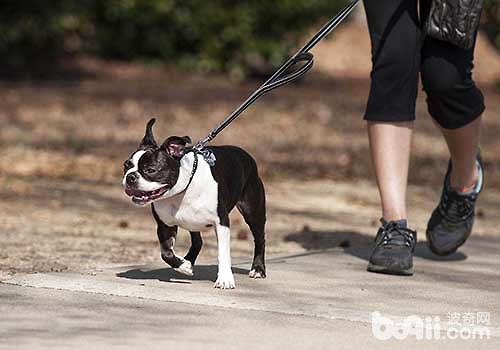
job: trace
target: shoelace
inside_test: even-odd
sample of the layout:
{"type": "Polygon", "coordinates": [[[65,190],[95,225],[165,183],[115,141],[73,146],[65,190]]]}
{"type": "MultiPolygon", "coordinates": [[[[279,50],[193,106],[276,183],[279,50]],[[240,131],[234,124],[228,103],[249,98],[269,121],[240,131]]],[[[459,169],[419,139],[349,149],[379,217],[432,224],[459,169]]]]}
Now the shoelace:
{"type": "Polygon", "coordinates": [[[445,191],[440,205],[441,215],[449,221],[460,221],[465,219],[473,213],[475,198],[476,200],[476,194],[465,195],[461,195],[447,191],[445,191]]]}
{"type": "Polygon", "coordinates": [[[389,222],[382,227],[382,236],[380,240],[380,244],[385,245],[405,245],[412,249],[414,248],[415,244],[415,232],[410,229],[400,226],[393,222],[389,222]]]}

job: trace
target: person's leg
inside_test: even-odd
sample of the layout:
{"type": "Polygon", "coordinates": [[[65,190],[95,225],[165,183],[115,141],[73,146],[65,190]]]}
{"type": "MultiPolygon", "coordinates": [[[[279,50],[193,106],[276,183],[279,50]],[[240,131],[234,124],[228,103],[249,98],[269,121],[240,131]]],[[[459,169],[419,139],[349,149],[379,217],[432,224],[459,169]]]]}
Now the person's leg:
{"type": "Polygon", "coordinates": [[[450,176],[450,183],[453,188],[462,189],[472,186],[477,178],[476,156],[478,152],[481,123],[482,119],[480,116],[484,109],[483,96],[472,80],[473,50],[465,50],[444,42],[428,38],[423,48],[422,71],[422,82],[427,95],[428,111],[439,126],[448,146],[451,161],[453,165],[450,176]]]}
{"type": "Polygon", "coordinates": [[[413,123],[415,116],[415,103],[417,94],[419,55],[419,31],[417,1],[397,0],[364,1],[372,47],[372,59],[371,86],[365,115],[370,143],[370,149],[380,195],[383,219],[389,221],[407,218],[406,207],[406,190],[413,123]]]}
{"type": "MultiPolygon", "coordinates": [[[[428,242],[431,250],[435,253],[441,255],[447,255],[452,253],[465,242],[471,233],[474,222],[475,204],[483,185],[483,176],[482,165],[479,153],[479,141],[481,122],[481,115],[485,108],[483,96],[472,79],[473,57],[474,49],[463,49],[443,41],[427,38],[423,46],[422,55],[421,72],[423,87],[427,94],[427,101],[429,113],[440,127],[448,146],[450,153],[450,160],[444,182],[442,195],[439,204],[433,212],[429,220],[426,232],[428,242]]],[[[428,14],[431,0],[422,0],[421,5],[421,12],[424,19],[428,14]]]]}
{"type": "Polygon", "coordinates": [[[382,209],[382,217],[387,221],[407,219],[406,204],[406,193],[413,123],[412,121],[386,123],[388,122],[367,122],[371,154],[375,171],[380,197],[382,209]]]}
{"type": "Polygon", "coordinates": [[[406,219],[406,190],[412,133],[418,82],[419,52],[419,30],[417,1],[399,0],[365,0],[364,4],[366,12],[372,47],[372,59],[371,86],[365,115],[370,143],[370,149],[380,195],[383,218],[388,221],[402,219],[406,219]]]}
{"type": "MultiPolygon", "coordinates": [[[[472,74],[474,55],[474,46],[470,49],[464,49],[443,41],[427,37],[422,49],[421,73],[423,86],[427,96],[428,111],[440,128],[448,146],[453,166],[451,177],[451,184],[460,187],[471,185],[477,176],[477,167],[475,167],[475,161],[479,145],[479,139],[481,123],[481,115],[485,108],[483,95],[474,82],[472,74]]],[[[420,11],[423,21],[428,17],[431,5],[431,0],[420,0],[420,11]]]]}
{"type": "Polygon", "coordinates": [[[478,168],[476,164],[476,159],[479,147],[480,130],[482,118],[479,117],[467,125],[457,129],[448,129],[440,128],[448,146],[450,154],[451,162],[453,165],[450,177],[450,184],[452,188],[460,192],[467,192],[476,182],[478,178],[478,168]]]}
{"type": "Polygon", "coordinates": [[[412,133],[418,82],[419,54],[419,32],[417,0],[364,0],[372,47],[372,59],[371,86],[365,115],[370,143],[370,148],[381,200],[382,212],[382,226],[377,233],[374,249],[369,261],[368,270],[374,272],[408,275],[412,274],[413,261],[412,256],[416,241],[416,232],[408,229],[406,207],[406,190],[412,133]]]}

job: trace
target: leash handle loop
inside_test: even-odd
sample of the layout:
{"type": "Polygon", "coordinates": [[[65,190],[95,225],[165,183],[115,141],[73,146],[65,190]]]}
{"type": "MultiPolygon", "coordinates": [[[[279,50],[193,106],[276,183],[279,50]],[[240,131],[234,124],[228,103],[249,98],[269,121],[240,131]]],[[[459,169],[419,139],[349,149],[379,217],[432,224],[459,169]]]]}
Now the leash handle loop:
{"type": "Polygon", "coordinates": [[[313,66],[314,60],[313,54],[306,52],[299,54],[291,60],[285,65],[285,69],[282,74],[276,77],[272,82],[266,83],[259,89],[263,93],[260,96],[272,90],[292,82],[300,78],[306,74],[313,66]],[[305,62],[302,66],[286,76],[280,77],[283,74],[292,67],[301,62],[305,62]]]}
{"type": "Polygon", "coordinates": [[[235,110],[221,123],[212,130],[205,138],[198,141],[194,148],[198,151],[202,151],[205,146],[211,141],[226,127],[235,119],[247,108],[260,97],[270,91],[294,81],[300,78],[304,75],[312,68],[314,60],[312,54],[308,52],[320,41],[337,27],[351,12],[359,2],[359,0],[352,0],[347,6],[321,28],[305,46],[304,46],[284,64],[263,84],[256,90],[235,110]],[[303,66],[285,76],[287,70],[300,62],[304,62],[303,66]]]}
{"type": "Polygon", "coordinates": [[[203,139],[197,142],[197,144],[193,148],[200,152],[207,144],[215,138],[220,131],[221,131],[235,119],[250,105],[263,95],[277,88],[292,82],[300,78],[308,72],[312,67],[314,62],[312,53],[307,52],[300,52],[291,58],[263,84],[229,116],[220,124],[215,128],[203,139]],[[287,75],[284,75],[291,67],[302,62],[306,62],[303,65],[287,75]]]}

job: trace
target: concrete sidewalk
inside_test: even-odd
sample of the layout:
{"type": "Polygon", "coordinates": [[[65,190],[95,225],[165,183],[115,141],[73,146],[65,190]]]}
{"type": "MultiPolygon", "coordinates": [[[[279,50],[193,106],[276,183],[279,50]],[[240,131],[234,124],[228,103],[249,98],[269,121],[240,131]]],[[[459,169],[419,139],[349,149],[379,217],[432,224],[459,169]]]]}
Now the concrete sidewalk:
{"type": "Polygon", "coordinates": [[[445,260],[436,260],[421,243],[418,247],[415,260],[415,275],[411,277],[386,276],[365,272],[370,247],[337,248],[268,259],[269,278],[265,280],[251,280],[247,277],[249,261],[237,261],[234,267],[237,289],[228,291],[212,289],[216,274],[215,265],[200,265],[195,268],[195,277],[188,279],[163,266],[130,266],[113,268],[87,274],[60,273],[17,275],[0,283],[0,348],[52,348],[56,346],[88,349],[92,344],[100,348],[162,346],[181,348],[257,348],[262,349],[301,348],[383,348],[404,346],[411,349],[423,346],[441,349],[500,348],[500,260],[497,253],[500,249],[500,240],[490,236],[472,237],[464,249],[445,260]],[[440,317],[441,340],[419,340],[412,334],[404,340],[378,340],[372,333],[372,313],[376,311],[393,322],[402,323],[407,316],[440,317]],[[489,339],[452,340],[447,337],[453,329],[479,322],[477,312],[489,314],[488,325],[489,339]],[[460,327],[448,321],[460,321],[460,327]]]}

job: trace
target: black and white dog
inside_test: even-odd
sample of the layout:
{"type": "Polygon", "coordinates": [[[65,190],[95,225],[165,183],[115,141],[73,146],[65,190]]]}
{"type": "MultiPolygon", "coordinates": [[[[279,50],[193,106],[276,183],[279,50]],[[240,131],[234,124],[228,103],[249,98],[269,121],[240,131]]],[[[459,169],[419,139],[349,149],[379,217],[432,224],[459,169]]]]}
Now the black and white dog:
{"type": "Polygon", "coordinates": [[[234,146],[215,146],[207,148],[215,155],[216,161],[212,167],[207,163],[202,155],[187,146],[191,141],[189,137],[171,136],[159,147],[154,139],[152,129],[155,119],[151,119],[147,125],[145,135],[138,148],[124,164],[123,186],[127,195],[138,205],[152,204],[152,212],[157,224],[157,233],[160,243],[162,260],[178,271],[187,275],[193,275],[193,266],[202,246],[201,232],[211,228],[215,229],[218,245],[218,275],[214,287],[224,289],[236,287],[231,269],[229,213],[236,206],[253,233],[255,246],[253,263],[249,274],[250,278],[265,278],[265,223],[266,219],[265,196],[263,184],[259,176],[255,160],[246,151],[234,146]],[[192,244],[184,259],[173,253],[178,226],[190,231],[192,244]]]}

